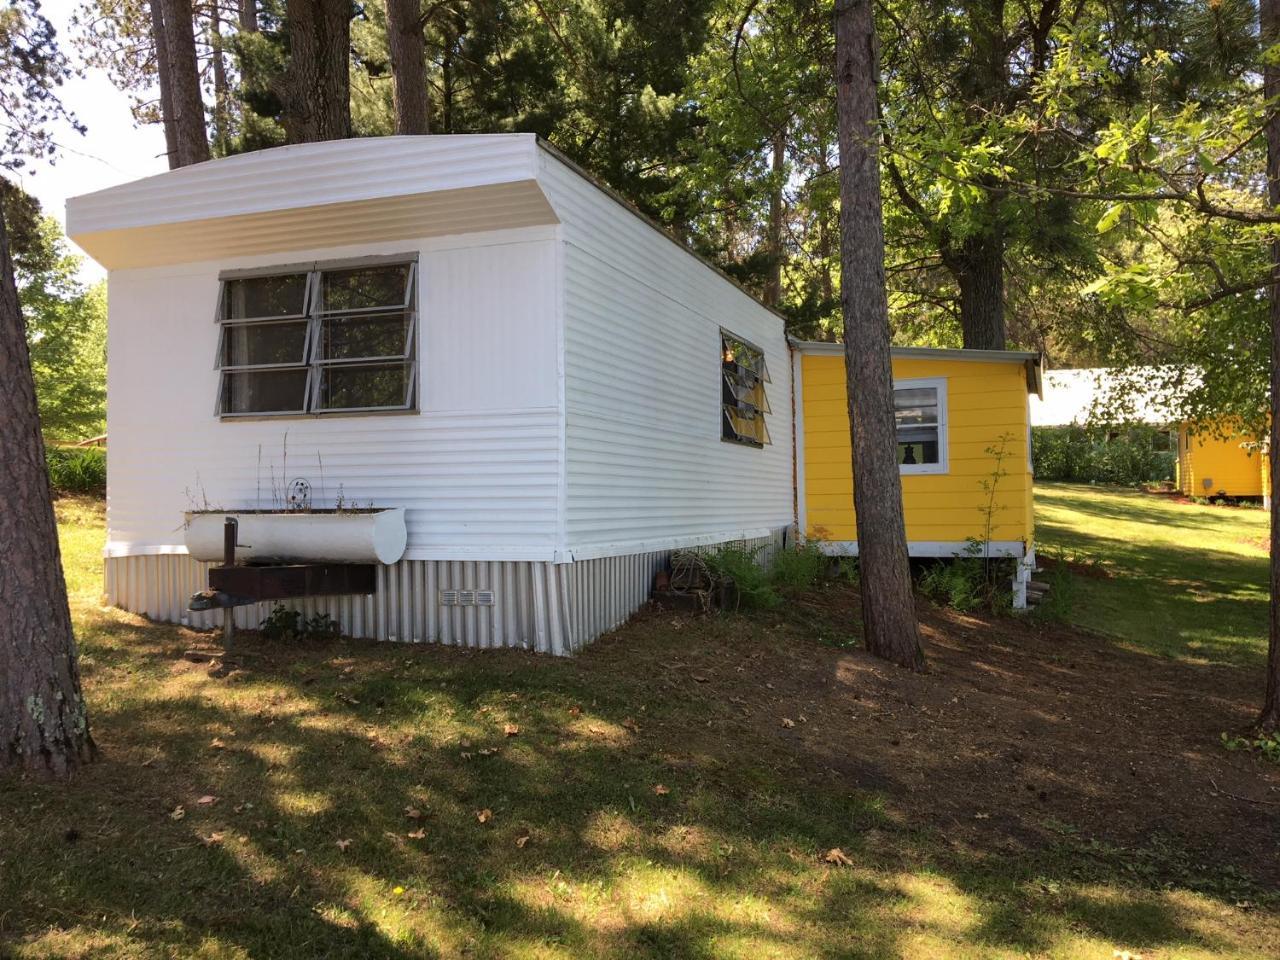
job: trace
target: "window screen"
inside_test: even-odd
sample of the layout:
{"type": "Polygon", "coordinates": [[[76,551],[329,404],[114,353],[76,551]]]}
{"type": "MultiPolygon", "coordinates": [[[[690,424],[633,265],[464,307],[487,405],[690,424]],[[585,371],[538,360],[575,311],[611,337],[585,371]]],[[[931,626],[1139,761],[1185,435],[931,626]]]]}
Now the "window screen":
{"type": "Polygon", "coordinates": [[[941,472],[945,467],[946,460],[945,409],[945,387],[938,383],[914,382],[895,386],[894,397],[898,463],[904,472],[941,472]]]}
{"type": "Polygon", "coordinates": [[[415,403],[416,367],[414,360],[416,263],[400,262],[289,271],[273,275],[226,279],[222,284],[218,317],[221,328],[216,362],[221,372],[217,412],[224,416],[351,412],[410,409],[415,403]]]}
{"type": "Polygon", "coordinates": [[[722,440],[760,447],[771,442],[764,417],[770,412],[765,385],[770,379],[762,351],[728,332],[721,331],[722,440]]]}

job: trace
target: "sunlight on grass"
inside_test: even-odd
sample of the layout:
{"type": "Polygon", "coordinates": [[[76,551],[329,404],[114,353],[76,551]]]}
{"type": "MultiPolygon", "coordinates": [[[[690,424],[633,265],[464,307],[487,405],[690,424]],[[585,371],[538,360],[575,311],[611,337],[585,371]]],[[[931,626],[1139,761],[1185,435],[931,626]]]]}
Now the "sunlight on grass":
{"type": "Polygon", "coordinates": [[[1268,517],[1265,511],[1249,507],[1204,506],[1125,489],[1059,484],[1036,484],[1036,543],[1042,559],[1068,559],[1079,572],[1072,576],[1073,600],[1070,621],[1162,655],[1256,666],[1265,655],[1268,587],[1268,517]]]}

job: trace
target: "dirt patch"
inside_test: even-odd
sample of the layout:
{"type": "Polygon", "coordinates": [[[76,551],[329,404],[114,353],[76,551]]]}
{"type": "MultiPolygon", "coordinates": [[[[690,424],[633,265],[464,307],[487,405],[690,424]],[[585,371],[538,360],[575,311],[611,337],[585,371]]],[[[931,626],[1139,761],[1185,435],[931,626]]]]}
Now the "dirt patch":
{"type": "Polygon", "coordinates": [[[1001,856],[1024,846],[1045,847],[1069,837],[1138,849],[1158,838],[1188,852],[1195,864],[1229,865],[1267,884],[1280,884],[1280,767],[1220,745],[1221,733],[1238,731],[1250,724],[1261,690],[1261,675],[1229,666],[1191,664],[1122,649],[1106,639],[1022,619],[960,615],[922,604],[920,618],[931,670],[922,676],[899,670],[856,649],[858,597],[854,589],[842,585],[792,604],[786,615],[693,622],[654,610],[594,646],[578,659],[579,670],[628,671],[663,697],[703,702],[708,723],[647,731],[690,755],[706,752],[726,762],[773,765],[795,776],[885,793],[890,814],[922,829],[939,831],[949,843],[1001,856]]]}
{"type": "Polygon", "coordinates": [[[1270,538],[1258,536],[1260,537],[1248,537],[1240,538],[1239,542],[1265,552],[1270,552],[1270,538]]]}

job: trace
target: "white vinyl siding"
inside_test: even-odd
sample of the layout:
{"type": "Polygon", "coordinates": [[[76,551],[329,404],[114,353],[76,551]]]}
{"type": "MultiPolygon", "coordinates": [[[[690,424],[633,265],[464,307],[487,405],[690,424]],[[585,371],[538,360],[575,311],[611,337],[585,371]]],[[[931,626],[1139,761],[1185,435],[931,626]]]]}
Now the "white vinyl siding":
{"type": "MultiPolygon", "coordinates": [[[[315,496],[332,501],[340,489],[347,502],[405,506],[409,532],[407,559],[553,560],[559,543],[560,441],[556,339],[555,244],[544,227],[510,233],[421,241],[416,246],[422,316],[416,347],[422,386],[420,411],[405,414],[218,420],[212,408],[219,374],[211,363],[219,325],[209,321],[221,270],[271,265],[265,258],[110,273],[108,553],[119,554],[182,552],[182,513],[193,506],[234,507],[272,504],[273,491],[297,476],[310,480],[315,496]]],[[[385,245],[310,251],[305,260],[406,252],[404,242],[385,245]]]]}
{"type": "Polygon", "coordinates": [[[548,153],[539,175],[562,224],[564,244],[564,302],[566,445],[566,543],[575,559],[757,536],[792,523],[791,404],[775,401],[766,422],[772,443],[762,448],[722,442],[721,327],[760,347],[773,379],[769,387],[772,397],[790,397],[790,365],[782,320],[548,153]]]}

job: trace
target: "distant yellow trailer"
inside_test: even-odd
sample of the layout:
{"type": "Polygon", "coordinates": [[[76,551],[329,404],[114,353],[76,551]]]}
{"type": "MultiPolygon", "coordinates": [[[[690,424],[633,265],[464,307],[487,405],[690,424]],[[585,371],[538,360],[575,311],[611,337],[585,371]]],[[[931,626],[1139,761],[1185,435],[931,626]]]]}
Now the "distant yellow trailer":
{"type": "MultiPolygon", "coordinates": [[[[894,348],[893,357],[898,444],[908,550],[912,557],[955,557],[977,551],[1020,560],[1014,586],[1016,606],[1025,603],[1025,585],[1034,566],[1033,473],[1030,452],[1029,395],[1042,393],[1042,362],[1039,354],[1024,352],[894,348]]],[[[846,396],[843,345],[793,341],[793,379],[796,395],[796,433],[797,508],[799,527],[805,537],[834,555],[858,555],[853,496],[854,474],[846,396]]]]}
{"type": "Polygon", "coordinates": [[[1263,451],[1263,441],[1240,430],[1183,424],[1178,431],[1176,482],[1179,490],[1187,496],[1249,498],[1270,499],[1269,459],[1263,451]]]}

